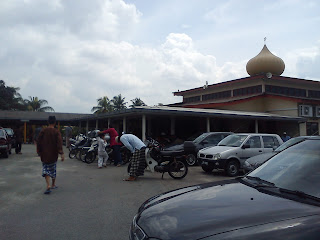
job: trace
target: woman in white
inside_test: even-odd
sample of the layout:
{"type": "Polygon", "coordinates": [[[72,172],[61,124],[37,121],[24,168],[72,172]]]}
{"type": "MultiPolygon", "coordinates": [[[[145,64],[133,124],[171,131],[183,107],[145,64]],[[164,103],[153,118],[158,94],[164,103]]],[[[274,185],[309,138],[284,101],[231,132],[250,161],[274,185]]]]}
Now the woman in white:
{"type": "Polygon", "coordinates": [[[97,139],[98,143],[98,168],[106,167],[106,164],[109,157],[107,153],[105,148],[107,144],[106,140],[104,138],[106,133],[100,132],[99,131],[97,139]]]}

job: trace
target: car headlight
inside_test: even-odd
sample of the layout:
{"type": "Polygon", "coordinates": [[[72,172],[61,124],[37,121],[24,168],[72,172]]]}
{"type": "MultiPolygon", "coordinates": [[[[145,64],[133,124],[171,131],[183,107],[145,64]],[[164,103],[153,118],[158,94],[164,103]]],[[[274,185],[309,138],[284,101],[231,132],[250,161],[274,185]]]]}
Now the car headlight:
{"type": "Polygon", "coordinates": [[[145,240],[147,237],[143,230],[137,225],[136,221],[137,215],[136,215],[133,220],[131,227],[131,236],[134,238],[131,240],[145,240]]]}
{"type": "Polygon", "coordinates": [[[217,155],[216,153],[213,157],[213,160],[217,160],[221,159],[221,155],[218,153],[217,155]]]}

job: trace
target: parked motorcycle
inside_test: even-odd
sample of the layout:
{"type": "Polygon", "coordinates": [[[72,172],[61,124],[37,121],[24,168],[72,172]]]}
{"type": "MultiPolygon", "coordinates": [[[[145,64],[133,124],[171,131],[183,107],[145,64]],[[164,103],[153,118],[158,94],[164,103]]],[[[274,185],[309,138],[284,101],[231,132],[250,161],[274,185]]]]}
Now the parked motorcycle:
{"type": "Polygon", "coordinates": [[[81,147],[87,140],[87,137],[85,136],[86,135],[80,134],[76,137],[75,142],[76,143],[72,143],[70,144],[69,153],[69,158],[73,159],[77,157],[76,156],[78,151],[81,147]]]}
{"type": "MultiPolygon", "coordinates": [[[[147,144],[146,153],[145,151],[146,157],[146,166],[149,167],[150,171],[153,172],[157,172],[162,173],[162,178],[163,180],[164,173],[169,172],[168,173],[172,178],[177,179],[182,179],[187,175],[188,171],[188,166],[184,159],[181,156],[181,152],[171,153],[172,158],[168,159],[163,158],[165,153],[161,151],[162,149],[161,145],[155,140],[150,138],[149,137],[147,144]]],[[[131,161],[127,168],[128,174],[130,171],[131,165],[131,161]]]]}

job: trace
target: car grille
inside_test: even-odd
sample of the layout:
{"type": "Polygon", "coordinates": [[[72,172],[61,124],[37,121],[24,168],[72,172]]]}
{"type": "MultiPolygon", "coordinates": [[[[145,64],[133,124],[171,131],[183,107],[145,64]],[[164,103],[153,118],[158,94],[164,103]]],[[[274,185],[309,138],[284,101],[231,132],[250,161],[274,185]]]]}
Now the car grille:
{"type": "Polygon", "coordinates": [[[201,152],[199,156],[201,157],[199,158],[207,158],[212,159],[213,157],[213,155],[212,154],[208,154],[206,155],[202,153],[201,152]]]}

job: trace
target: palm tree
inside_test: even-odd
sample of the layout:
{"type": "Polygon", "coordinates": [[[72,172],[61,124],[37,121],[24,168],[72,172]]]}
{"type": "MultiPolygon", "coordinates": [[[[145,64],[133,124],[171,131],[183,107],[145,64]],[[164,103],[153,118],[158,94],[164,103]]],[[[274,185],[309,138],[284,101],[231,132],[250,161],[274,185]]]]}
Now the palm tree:
{"type": "Polygon", "coordinates": [[[3,110],[26,110],[26,106],[23,100],[23,99],[18,91],[21,89],[19,88],[6,86],[5,82],[2,80],[0,80],[0,109],[3,110]]]}
{"type": "Polygon", "coordinates": [[[136,106],[146,106],[146,105],[140,98],[136,98],[130,101],[133,103],[129,106],[132,108],[134,108],[136,106]]]}
{"type": "Polygon", "coordinates": [[[109,97],[105,96],[103,97],[102,97],[98,99],[97,98],[98,105],[92,108],[91,111],[95,113],[102,113],[114,111],[113,110],[112,102],[107,98],[109,97]]]}
{"type": "Polygon", "coordinates": [[[125,102],[125,98],[122,98],[121,94],[117,95],[119,96],[114,96],[112,100],[111,101],[113,105],[114,110],[120,110],[128,108],[126,106],[127,102],[125,102]]]}
{"type": "Polygon", "coordinates": [[[44,112],[49,111],[53,111],[54,113],[54,109],[52,107],[48,106],[43,106],[49,103],[47,102],[49,101],[42,99],[38,99],[38,97],[33,97],[29,96],[29,99],[25,99],[24,101],[27,106],[27,108],[29,111],[44,112]]]}

